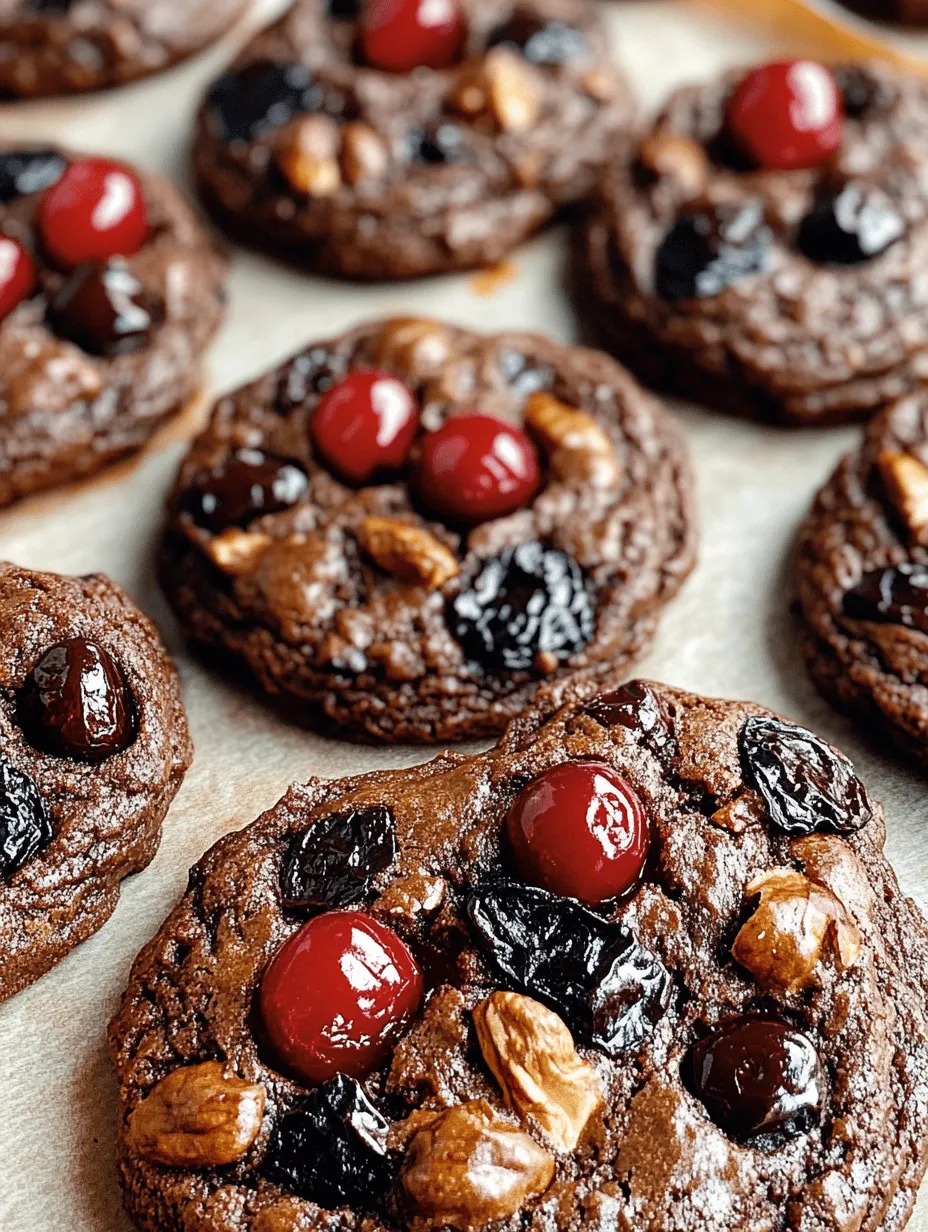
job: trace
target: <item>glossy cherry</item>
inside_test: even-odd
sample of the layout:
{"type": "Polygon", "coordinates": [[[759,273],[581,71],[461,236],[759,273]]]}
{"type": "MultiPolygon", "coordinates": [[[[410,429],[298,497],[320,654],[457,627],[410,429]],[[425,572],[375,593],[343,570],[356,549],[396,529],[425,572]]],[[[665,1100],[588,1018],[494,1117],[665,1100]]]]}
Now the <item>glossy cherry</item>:
{"type": "Polygon", "coordinates": [[[415,480],[420,497],[431,511],[452,521],[473,524],[507,515],[528,504],[537,492],[541,477],[537,454],[532,442],[522,430],[492,416],[474,413],[452,417],[440,428],[424,437],[415,480]]]}
{"type": "Polygon", "coordinates": [[[417,1010],[423,995],[422,975],[412,955],[396,933],[363,912],[349,910],[324,913],[307,922],[279,951],[264,974],[260,991],[260,1008],[267,1035],[282,1065],[309,1085],[323,1083],[338,1072],[361,1080],[386,1058],[401,1025],[417,1010]]]}
{"type": "Polygon", "coordinates": [[[823,65],[807,60],[774,62],[758,68],[747,75],[734,92],[727,109],[727,129],[736,145],[761,168],[790,170],[818,166],[832,157],[841,146],[843,127],[843,105],[841,95],[833,74],[823,65]]]}
{"type": "Polygon", "coordinates": [[[0,235],[0,320],[5,319],[18,305],[32,294],[36,285],[36,270],[33,258],[20,242],[6,235],[0,235]]]}
{"type": "Polygon", "coordinates": [[[624,893],[638,881],[646,860],[650,838],[650,828],[642,801],[632,787],[609,765],[594,761],[572,761],[551,768],[523,788],[514,801],[506,818],[506,833],[515,864],[524,880],[559,895],[576,898],[595,905],[624,893]]]}
{"type": "Polygon", "coordinates": [[[400,469],[406,460],[418,427],[419,408],[412,391],[396,377],[382,371],[353,371],[325,394],[314,411],[311,423],[311,433],[317,449],[328,466],[349,483],[361,485],[367,483],[379,472],[400,469]]]}
{"type": "Polygon", "coordinates": [[[62,268],[70,270],[85,261],[104,261],[113,256],[129,256],[137,252],[150,236],[150,225],[142,186],[136,175],[123,164],[105,158],[87,158],[72,162],[57,182],[46,191],[38,208],[38,228],[44,248],[53,261],[62,268]]]}
{"type": "Polygon", "coordinates": [[[466,31],[460,0],[367,0],[362,16],[360,41],[363,58],[368,65],[390,72],[405,73],[419,67],[439,69],[452,63],[460,54],[466,31]]]}

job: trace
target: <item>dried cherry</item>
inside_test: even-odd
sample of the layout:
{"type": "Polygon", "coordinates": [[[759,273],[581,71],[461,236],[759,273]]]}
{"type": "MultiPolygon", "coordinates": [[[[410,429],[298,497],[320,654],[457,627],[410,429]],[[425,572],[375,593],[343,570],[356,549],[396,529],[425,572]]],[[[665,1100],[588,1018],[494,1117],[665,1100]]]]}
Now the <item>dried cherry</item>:
{"type": "Polygon", "coordinates": [[[33,780],[4,759],[0,757],[0,880],[8,879],[26,862],[51,842],[53,835],[51,818],[33,780]]]}
{"type": "Polygon", "coordinates": [[[928,634],[928,568],[918,563],[905,562],[895,567],[888,567],[866,573],[857,584],[845,594],[843,601],[843,615],[854,620],[898,624],[928,634]]]}
{"type": "Polygon", "coordinates": [[[395,862],[397,851],[394,817],[389,807],[378,805],[372,807],[346,810],[318,820],[291,840],[283,862],[281,880],[283,902],[292,909],[323,909],[348,906],[364,900],[370,892],[372,878],[395,862]]]}
{"type": "Polygon", "coordinates": [[[876,184],[852,180],[842,184],[826,184],[799,229],[798,246],[804,255],[814,262],[844,265],[862,263],[881,254],[905,234],[906,223],[900,211],[889,195],[876,184]]]}
{"type": "Polygon", "coordinates": [[[57,150],[37,147],[29,149],[11,150],[0,153],[0,202],[7,203],[18,197],[42,191],[58,181],[67,167],[67,161],[57,150]]]}
{"type": "Polygon", "coordinates": [[[767,806],[772,823],[785,833],[796,836],[816,832],[849,833],[859,830],[871,820],[873,815],[868,795],[850,760],[807,729],[771,716],[748,716],[739,735],[740,760],[745,781],[759,792],[767,806]]]}
{"type": "Polygon", "coordinates": [[[554,19],[548,20],[533,13],[516,11],[506,22],[493,29],[487,39],[487,47],[502,45],[516,48],[532,64],[548,67],[563,64],[571,60],[581,60],[589,55],[589,45],[582,30],[563,21],[554,19]]]}
{"type": "Polygon", "coordinates": [[[643,1043],[670,1006],[673,988],[671,977],[659,958],[641,944],[629,928],[593,913],[572,899],[560,897],[538,887],[505,881],[475,889],[468,901],[468,915],[486,951],[507,980],[559,1013],[581,1039],[613,1057],[643,1043]]]}
{"type": "Polygon", "coordinates": [[[211,87],[207,96],[207,106],[223,139],[228,142],[251,142],[283,126],[300,113],[316,111],[323,103],[323,95],[306,66],[300,63],[285,63],[268,60],[257,60],[221,76],[211,87]]]}
{"type": "Polygon", "coordinates": [[[312,1092],[301,1106],[284,1115],[277,1125],[268,1147],[263,1167],[269,1178],[295,1193],[326,1208],[336,1208],[349,1205],[362,1210],[374,1209],[391,1186],[392,1168],[386,1145],[389,1124],[370,1101],[358,1081],[339,1073],[312,1092]]]}
{"type": "Polygon", "coordinates": [[[691,209],[683,213],[661,242],[656,255],[655,280],[657,293],[663,299],[672,301],[690,298],[708,298],[718,295],[728,286],[751,274],[763,272],[767,267],[771,238],[770,229],[764,224],[763,209],[760,202],[748,201],[738,205],[727,203],[691,209]]]}

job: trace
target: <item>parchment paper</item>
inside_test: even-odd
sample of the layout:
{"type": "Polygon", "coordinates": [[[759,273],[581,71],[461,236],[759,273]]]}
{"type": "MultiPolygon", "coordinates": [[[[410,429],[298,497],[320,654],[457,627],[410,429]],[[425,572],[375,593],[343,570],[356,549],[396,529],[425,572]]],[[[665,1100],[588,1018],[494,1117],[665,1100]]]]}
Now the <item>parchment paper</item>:
{"type": "MultiPolygon", "coordinates": [[[[128,882],[112,922],[40,982],[0,1008],[0,1229],[4,1232],[127,1232],[114,1173],[115,1088],[104,1049],[104,1025],[117,1003],[132,959],[185,888],[187,868],[223,833],[246,824],[281,795],[290,781],[314,774],[334,776],[427,759],[428,750],[359,748],[286,727],[256,703],[212,677],[186,654],[152,575],[152,548],[159,530],[162,497],[190,433],[203,416],[205,403],[186,416],[137,461],[77,489],[55,492],[0,514],[0,556],[26,565],[75,573],[101,569],[120,581],[159,623],[181,667],[197,758],[167,820],[162,848],[150,870],[128,882]]],[[[741,423],[695,408],[679,408],[691,437],[699,477],[702,533],[701,565],[666,614],[655,647],[639,671],[706,694],[755,699],[797,718],[847,750],[888,812],[890,853],[906,889],[928,905],[928,798],[924,780],[882,758],[814,694],[799,661],[788,620],[789,560],[795,530],[816,488],[857,435],[855,430],[784,432],[741,423]]],[[[509,279],[457,277],[404,286],[369,289],[309,278],[247,253],[234,254],[229,318],[212,352],[208,373],[212,395],[249,379],[311,338],[337,331],[366,316],[395,311],[433,314],[481,328],[538,327],[565,341],[577,335],[560,279],[565,253],[564,234],[556,229],[517,253],[509,279]]],[[[165,76],[113,94],[83,100],[0,107],[0,137],[54,138],[75,147],[114,153],[185,180],[193,107],[202,87],[248,31],[244,26],[223,47],[165,76]]],[[[793,40],[671,0],[601,4],[618,52],[649,109],[681,80],[706,76],[724,65],[803,48],[793,40]]],[[[250,24],[267,20],[283,7],[281,0],[258,0],[250,24]]],[[[927,1198],[911,1227],[928,1232],[927,1198]]],[[[906,49],[928,47],[928,40],[905,39],[906,49]]]]}

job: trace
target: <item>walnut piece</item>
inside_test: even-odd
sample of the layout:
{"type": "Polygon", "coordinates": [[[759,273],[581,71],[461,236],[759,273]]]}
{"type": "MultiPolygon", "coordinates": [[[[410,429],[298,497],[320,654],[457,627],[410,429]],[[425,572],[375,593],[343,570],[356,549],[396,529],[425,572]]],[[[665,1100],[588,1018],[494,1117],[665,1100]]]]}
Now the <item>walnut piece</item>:
{"type": "Polygon", "coordinates": [[[709,177],[709,160],[702,146],[690,138],[667,130],[657,129],[644,139],[639,149],[639,161],[644,168],[656,177],[673,181],[684,199],[691,199],[701,194],[705,188],[709,177]]]}
{"type": "Polygon", "coordinates": [[[902,518],[913,540],[921,544],[928,544],[928,467],[920,460],[912,455],[903,453],[883,452],[878,459],[878,465],[890,499],[902,518]]]}
{"type": "Polygon", "coordinates": [[[506,1220],[519,1211],[528,1198],[545,1192],[554,1174],[554,1159],[530,1137],[494,1115],[492,1108],[483,1100],[475,1100],[434,1115],[412,1137],[400,1172],[400,1186],[413,1230],[450,1227],[466,1232],[496,1220],[506,1220]]]}
{"type": "Polygon", "coordinates": [[[429,531],[392,518],[368,517],[361,522],[357,535],[358,544],[367,552],[380,568],[406,582],[432,590],[440,588],[444,583],[458,574],[459,566],[455,555],[429,531]]]}
{"type": "Polygon", "coordinates": [[[464,66],[454,86],[450,100],[452,107],[462,114],[473,117],[486,113],[492,116],[497,126],[504,132],[522,132],[532,127],[540,117],[542,98],[538,80],[523,58],[506,47],[500,46],[491,49],[481,60],[472,62],[464,66]]]}
{"type": "Polygon", "coordinates": [[[389,165],[389,152],[385,141],[373,127],[362,122],[355,121],[348,124],[344,129],[341,159],[341,168],[344,178],[350,185],[355,186],[363,182],[380,180],[386,175],[389,165]]]}
{"type": "Polygon", "coordinates": [[[246,1154],[260,1132],[265,1103],[265,1087],[241,1080],[218,1061],[179,1068],[164,1077],[137,1106],[130,1116],[126,1138],[127,1146],[148,1161],[171,1167],[204,1168],[231,1164],[246,1154]]]}
{"type": "Polygon", "coordinates": [[[571,1033],[559,1016],[531,998],[511,992],[496,992],[474,1008],[473,1015],[478,1039],[485,1061],[499,1084],[508,1104],[522,1119],[532,1118],[558,1150],[569,1152],[574,1150],[590,1118],[602,1102],[601,1084],[597,1072],[577,1055],[571,1033]]]}
{"type": "Polygon", "coordinates": [[[786,992],[804,987],[813,980],[826,947],[831,952],[840,970],[849,968],[857,961],[862,945],[862,934],[844,904],[825,886],[790,868],[774,868],[757,877],[747,886],[746,895],[760,897],[756,909],[740,930],[732,947],[733,958],[749,971],[762,987],[786,992]]]}
{"type": "Polygon", "coordinates": [[[526,427],[538,438],[548,457],[551,471],[558,478],[564,480],[578,479],[602,488],[613,487],[619,483],[621,470],[614,441],[591,414],[568,405],[547,393],[535,393],[528,399],[525,416],[526,427]]]}
{"type": "Polygon", "coordinates": [[[318,198],[330,196],[341,187],[341,176],[338,159],[340,136],[338,126],[330,117],[320,114],[298,117],[282,129],[275,142],[277,163],[288,182],[296,191],[318,198]]]}
{"type": "Polygon", "coordinates": [[[790,841],[790,855],[801,864],[806,875],[832,892],[844,905],[863,932],[869,930],[876,905],[876,896],[866,868],[858,855],[845,841],[834,835],[812,834],[790,841]]]}
{"type": "Polygon", "coordinates": [[[225,573],[235,576],[244,574],[250,571],[272,542],[268,535],[258,532],[249,532],[235,528],[229,528],[212,538],[206,546],[207,553],[215,565],[225,573]]]}
{"type": "Polygon", "coordinates": [[[436,376],[450,356],[450,341],[447,330],[439,323],[428,318],[400,317],[388,320],[384,324],[377,342],[376,363],[400,374],[415,372],[421,376],[436,376]]]}

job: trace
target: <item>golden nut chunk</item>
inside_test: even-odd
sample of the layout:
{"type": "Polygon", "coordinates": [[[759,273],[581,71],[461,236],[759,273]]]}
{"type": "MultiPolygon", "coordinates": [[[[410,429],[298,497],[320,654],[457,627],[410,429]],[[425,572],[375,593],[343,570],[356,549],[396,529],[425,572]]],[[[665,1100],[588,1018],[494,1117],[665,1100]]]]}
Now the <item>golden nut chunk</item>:
{"type": "Polygon", "coordinates": [[[341,167],[345,180],[354,187],[363,182],[380,180],[386,175],[389,165],[389,153],[386,143],[377,131],[367,124],[355,121],[348,124],[344,129],[341,159],[341,167]]]}
{"type": "Polygon", "coordinates": [[[458,77],[450,98],[451,106],[460,113],[472,117],[485,113],[489,113],[503,132],[522,132],[532,127],[540,116],[542,99],[538,80],[521,56],[504,47],[495,47],[481,60],[465,65],[458,77]]]}
{"type": "Polygon", "coordinates": [[[265,1091],[263,1086],[249,1083],[232,1074],[219,1061],[179,1068],[164,1077],[137,1106],[129,1118],[126,1145],[147,1161],[171,1167],[205,1168],[230,1164],[242,1158],[257,1138],[264,1114],[265,1091]]]}
{"type": "Polygon", "coordinates": [[[340,135],[338,125],[330,118],[321,114],[304,116],[294,120],[282,129],[275,144],[277,163],[288,182],[296,191],[320,198],[334,194],[342,184],[338,158],[340,135]]]}
{"type": "Polygon", "coordinates": [[[547,393],[535,393],[528,399],[525,415],[525,425],[539,440],[548,457],[552,474],[563,480],[579,479],[598,487],[615,487],[621,478],[621,469],[615,444],[609,435],[591,414],[568,405],[547,393]]]}
{"type": "Polygon", "coordinates": [[[450,356],[450,341],[447,330],[439,323],[428,318],[400,317],[385,322],[377,342],[376,357],[378,363],[397,373],[415,372],[425,376],[436,375],[450,356]]]}
{"type": "Polygon", "coordinates": [[[395,519],[380,517],[368,517],[363,520],[357,532],[358,543],[380,568],[404,581],[430,590],[439,589],[444,583],[458,574],[459,564],[454,554],[429,531],[395,519]]]}
{"type": "Polygon", "coordinates": [[[466,1232],[496,1220],[506,1220],[519,1211],[527,1199],[545,1192],[554,1175],[554,1159],[527,1135],[495,1116],[492,1108],[483,1100],[474,1100],[437,1114],[417,1131],[409,1144],[400,1173],[400,1185],[413,1230],[450,1227],[466,1232]]]}
{"type": "Polygon", "coordinates": [[[597,1072],[577,1055],[571,1033],[559,1016],[529,997],[509,992],[497,992],[478,1005],[473,1012],[478,1039],[485,1061],[499,1084],[509,1106],[523,1119],[532,1118],[559,1151],[569,1152],[574,1150],[590,1118],[602,1102],[601,1084],[597,1072]]]}
{"type": "Polygon", "coordinates": [[[270,545],[272,541],[268,535],[258,532],[249,532],[230,527],[211,539],[206,546],[207,553],[215,565],[225,573],[235,576],[245,574],[251,570],[270,545]]]}
{"type": "Polygon", "coordinates": [[[842,902],[826,887],[789,868],[775,868],[756,878],[747,886],[747,896],[760,896],[757,908],[740,930],[732,947],[732,955],[764,988],[787,992],[802,988],[813,980],[825,949],[831,950],[839,969],[848,969],[857,961],[862,945],[861,931],[842,902]]]}
{"type": "Polygon", "coordinates": [[[668,179],[675,182],[685,198],[694,198],[704,191],[709,175],[709,160],[702,146],[690,138],[667,130],[657,129],[644,139],[639,149],[639,160],[646,169],[659,179],[668,179]]]}
{"type": "Polygon", "coordinates": [[[928,467],[916,457],[903,453],[883,452],[878,459],[878,465],[889,496],[915,542],[928,544],[928,467]]]}

